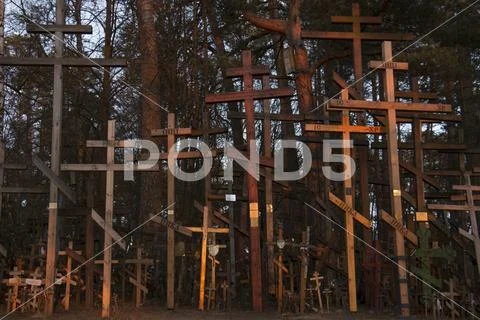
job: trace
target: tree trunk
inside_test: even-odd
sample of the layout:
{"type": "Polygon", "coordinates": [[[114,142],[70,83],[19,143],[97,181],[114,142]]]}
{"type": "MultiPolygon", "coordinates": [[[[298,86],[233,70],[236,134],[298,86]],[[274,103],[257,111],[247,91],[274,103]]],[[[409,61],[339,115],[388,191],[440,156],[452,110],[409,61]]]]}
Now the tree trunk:
{"type": "MultiPolygon", "coordinates": [[[[139,24],[140,50],[142,54],[141,67],[142,102],[141,102],[142,124],[141,133],[143,138],[153,140],[151,136],[151,130],[160,128],[162,124],[161,121],[161,110],[159,106],[159,96],[158,91],[160,85],[158,75],[159,66],[158,55],[158,48],[156,30],[155,5],[153,0],[139,0],[137,3],[137,13],[139,24]]],[[[145,216],[150,212],[160,209],[162,196],[158,194],[161,184],[162,175],[160,173],[150,173],[141,175],[142,190],[141,195],[141,212],[140,219],[145,216]]]]}

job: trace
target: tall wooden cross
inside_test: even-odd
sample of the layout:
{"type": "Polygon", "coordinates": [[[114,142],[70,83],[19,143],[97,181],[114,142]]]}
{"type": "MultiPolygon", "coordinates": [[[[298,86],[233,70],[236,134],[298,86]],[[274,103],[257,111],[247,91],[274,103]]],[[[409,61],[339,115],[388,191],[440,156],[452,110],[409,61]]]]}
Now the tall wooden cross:
{"type": "MultiPolygon", "coordinates": [[[[167,128],[159,129],[154,129],[151,133],[152,137],[167,137],[167,146],[169,153],[174,145],[178,136],[207,136],[211,134],[223,133],[224,128],[205,128],[202,130],[195,130],[191,128],[180,128],[176,127],[175,113],[168,113],[167,128]]],[[[168,228],[167,233],[167,309],[174,309],[175,305],[175,282],[175,231],[185,234],[186,228],[180,226],[175,228],[168,228]]],[[[175,175],[168,169],[167,178],[167,187],[168,191],[167,200],[169,207],[167,218],[167,225],[175,225],[175,175]]],[[[202,157],[201,151],[175,152],[174,161],[177,159],[197,159],[202,157]]],[[[162,160],[167,159],[170,163],[170,158],[160,155],[162,160]]],[[[215,151],[211,153],[215,156],[215,151]]]]}
{"type": "MultiPolygon", "coordinates": [[[[352,179],[353,174],[350,161],[351,157],[351,147],[350,145],[351,133],[381,134],[385,132],[384,127],[362,126],[350,125],[350,112],[347,110],[342,110],[342,121],[341,125],[325,124],[305,124],[305,131],[328,132],[335,132],[342,133],[343,149],[343,153],[347,160],[344,171],[344,176],[349,178],[344,179],[344,190],[345,202],[341,201],[345,206],[346,210],[343,208],[345,212],[346,234],[347,267],[348,271],[348,275],[349,307],[351,312],[357,312],[357,296],[356,279],[354,233],[354,224],[353,222],[355,217],[366,223],[367,228],[371,228],[371,223],[368,218],[361,219],[362,215],[356,215],[348,214],[352,212],[353,202],[352,179]]],[[[341,95],[344,101],[349,100],[349,93],[347,89],[343,89],[341,95]]],[[[340,203],[334,195],[330,193],[329,199],[338,206],[340,203]]]]}
{"type": "MultiPolygon", "coordinates": [[[[175,233],[173,229],[168,228],[167,233],[167,309],[174,309],[175,304],[174,295],[175,290],[174,286],[175,276],[175,233]]],[[[167,127],[166,129],[154,130],[152,132],[152,136],[167,136],[167,147],[169,152],[175,142],[176,136],[184,136],[192,134],[192,128],[176,128],[175,117],[175,113],[169,113],[167,127]]],[[[168,192],[167,199],[168,205],[172,205],[168,211],[168,222],[173,223],[175,220],[175,178],[172,172],[168,169],[167,178],[167,186],[168,192]]]]}
{"type": "MultiPolygon", "coordinates": [[[[122,59],[99,59],[77,58],[64,57],[64,34],[79,34],[92,33],[92,28],[89,26],[77,25],[65,25],[65,0],[56,0],[56,21],[54,25],[44,25],[32,24],[27,27],[27,31],[33,33],[43,33],[54,34],[55,53],[54,57],[41,58],[35,57],[31,58],[27,57],[0,57],[0,65],[13,66],[53,66],[54,70],[53,97],[52,143],[51,150],[51,169],[58,176],[60,172],[61,150],[62,115],[63,103],[63,67],[73,66],[80,67],[122,67],[126,66],[126,61],[122,59]]],[[[58,194],[58,186],[51,180],[50,187],[49,215],[48,230],[46,274],[46,285],[47,291],[46,314],[50,316],[53,312],[53,284],[55,280],[55,266],[56,254],[58,194]]]]}
{"type": "MultiPolygon", "coordinates": [[[[112,243],[112,237],[120,238],[113,230],[113,214],[114,172],[127,170],[127,166],[124,164],[115,164],[115,148],[124,147],[126,141],[119,141],[115,140],[115,120],[108,120],[107,140],[88,140],[85,146],[89,147],[106,148],[107,150],[106,164],[61,164],[61,170],[66,171],[87,171],[106,172],[105,209],[105,215],[104,219],[97,215],[93,214],[92,217],[98,220],[104,230],[104,253],[103,276],[102,301],[102,317],[107,319],[110,315],[111,289],[112,243]]],[[[128,168],[128,170],[143,171],[158,171],[158,164],[149,169],[139,168],[141,167],[128,168]]],[[[122,245],[121,241],[118,245],[122,245]]]]}
{"type": "Polygon", "coordinates": [[[353,45],[354,65],[355,79],[357,82],[356,88],[359,93],[363,91],[361,79],[363,76],[362,53],[362,41],[366,40],[373,41],[398,41],[413,40],[414,36],[410,34],[384,33],[376,33],[362,32],[362,24],[374,24],[378,25],[382,24],[383,20],[381,17],[361,16],[359,3],[352,3],[352,16],[331,16],[331,22],[339,24],[352,24],[352,32],[333,32],[311,31],[302,31],[302,38],[309,39],[321,39],[344,40],[353,40],[353,45]]]}
{"type": "MultiPolygon", "coordinates": [[[[253,85],[253,78],[256,76],[262,76],[269,73],[267,67],[263,66],[252,66],[251,51],[242,51],[242,66],[228,69],[226,73],[228,77],[239,77],[243,79],[243,91],[232,92],[207,95],[206,100],[207,104],[234,102],[244,102],[246,114],[247,148],[251,148],[249,142],[256,139],[255,132],[254,105],[254,100],[260,100],[293,96],[293,90],[289,88],[254,90],[253,85]]],[[[254,311],[261,312],[263,308],[262,290],[260,237],[259,220],[258,193],[258,187],[257,182],[253,176],[247,175],[247,181],[249,201],[250,229],[250,266],[252,278],[252,303],[254,311]]]]}
{"type": "MultiPolygon", "coordinates": [[[[339,109],[384,110],[387,114],[387,136],[389,172],[391,191],[391,204],[394,218],[398,221],[403,221],[403,212],[402,208],[400,174],[398,152],[397,111],[438,112],[451,112],[451,106],[442,104],[406,103],[395,102],[394,69],[399,68],[403,70],[407,67],[405,63],[393,63],[392,58],[392,42],[386,41],[382,44],[383,58],[383,64],[375,61],[370,63],[371,66],[380,67],[384,68],[384,92],[386,101],[382,101],[332,100],[329,104],[329,108],[339,109]]],[[[407,277],[406,268],[406,262],[404,236],[400,230],[396,228],[395,237],[395,251],[398,261],[399,267],[398,269],[400,286],[400,295],[402,315],[407,317],[410,313],[409,306],[407,277]]]]}

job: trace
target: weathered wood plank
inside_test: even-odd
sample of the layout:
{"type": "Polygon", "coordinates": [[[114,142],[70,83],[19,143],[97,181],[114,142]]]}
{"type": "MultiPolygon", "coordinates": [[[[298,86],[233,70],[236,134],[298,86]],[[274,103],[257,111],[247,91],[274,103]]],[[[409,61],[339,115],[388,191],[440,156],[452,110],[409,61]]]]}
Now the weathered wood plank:
{"type": "Polygon", "coordinates": [[[92,34],[93,30],[92,26],[88,25],[60,25],[56,24],[50,25],[42,25],[34,23],[28,23],[26,26],[26,31],[29,33],[50,33],[61,32],[65,34],[92,34]]]}
{"type": "Polygon", "coordinates": [[[93,209],[92,208],[91,215],[92,219],[113,238],[118,245],[124,250],[126,250],[126,244],[124,240],[122,240],[122,238],[110,225],[106,224],[104,219],[93,209]]]}
{"type": "Polygon", "coordinates": [[[329,192],[329,200],[343,211],[351,216],[365,227],[367,228],[371,228],[372,224],[372,222],[360,213],[346,204],[344,201],[334,195],[333,193],[329,192]]]}
{"type": "Polygon", "coordinates": [[[127,61],[124,59],[104,59],[66,58],[42,58],[38,57],[34,58],[26,57],[0,57],[0,65],[9,66],[50,66],[55,65],[73,67],[127,67],[127,61]]]}
{"type": "Polygon", "coordinates": [[[396,230],[400,232],[403,236],[413,244],[418,247],[418,239],[416,235],[405,227],[402,222],[399,221],[385,211],[384,210],[380,210],[380,215],[381,219],[387,223],[396,230]]]}
{"type": "Polygon", "coordinates": [[[275,89],[261,90],[252,90],[248,92],[244,91],[234,92],[221,93],[217,93],[213,95],[207,95],[205,101],[207,104],[220,103],[235,102],[247,100],[262,100],[272,98],[272,99],[277,98],[293,96],[294,92],[292,88],[276,88],[275,89]]]}
{"type": "Polygon", "coordinates": [[[452,112],[451,105],[443,104],[435,104],[413,103],[406,103],[391,101],[369,101],[349,100],[331,99],[328,104],[329,108],[334,109],[350,109],[373,110],[387,110],[410,111],[433,112],[452,112]]]}
{"type": "Polygon", "coordinates": [[[55,183],[60,190],[61,191],[75,204],[76,204],[76,196],[73,190],[59,177],[44,163],[41,159],[34,155],[32,159],[33,164],[47,177],[54,183],[55,183]]]}

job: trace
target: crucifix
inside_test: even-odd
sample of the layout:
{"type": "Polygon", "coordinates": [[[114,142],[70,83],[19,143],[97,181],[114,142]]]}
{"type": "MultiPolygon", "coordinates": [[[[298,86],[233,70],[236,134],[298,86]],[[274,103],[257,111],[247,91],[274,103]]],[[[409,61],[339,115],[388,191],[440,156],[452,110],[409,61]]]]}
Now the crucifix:
{"type": "MultiPolygon", "coordinates": [[[[88,140],[85,146],[89,147],[106,148],[107,150],[106,164],[61,164],[61,170],[66,171],[87,171],[106,172],[105,209],[105,217],[103,218],[92,209],[92,217],[104,230],[104,252],[102,302],[102,317],[107,319],[110,315],[111,292],[112,240],[114,236],[121,248],[125,247],[125,243],[118,241],[122,238],[117,234],[113,228],[113,213],[114,173],[117,171],[123,171],[127,170],[127,164],[115,164],[115,148],[123,147],[126,145],[125,141],[115,141],[115,120],[108,120],[107,140],[88,140]]],[[[132,168],[128,168],[128,170],[143,171],[158,171],[158,164],[148,169],[138,167],[132,168]]]]}
{"type": "MultiPolygon", "coordinates": [[[[51,168],[54,174],[58,176],[60,172],[61,152],[61,140],[63,100],[63,67],[73,66],[80,67],[122,67],[126,66],[126,61],[122,59],[97,59],[64,57],[64,34],[91,34],[93,29],[89,26],[77,25],[65,25],[65,0],[56,0],[56,21],[54,25],[40,25],[35,23],[27,26],[27,32],[34,33],[45,33],[54,35],[55,53],[54,57],[41,58],[35,57],[31,58],[27,57],[0,57],[0,65],[13,66],[53,66],[54,77],[53,90],[53,110],[52,133],[51,158],[51,168]]],[[[58,197],[58,187],[51,179],[50,188],[49,212],[47,251],[46,274],[47,301],[46,304],[46,314],[50,316],[53,312],[53,284],[55,280],[56,243],[57,223],[58,197]]]]}
{"type": "MultiPolygon", "coordinates": [[[[305,131],[328,132],[335,132],[342,133],[343,149],[343,153],[347,161],[345,162],[343,190],[345,202],[342,201],[345,207],[346,241],[348,280],[349,302],[349,307],[351,312],[357,312],[357,306],[356,272],[355,263],[354,227],[353,221],[356,216],[351,214],[353,205],[352,176],[353,176],[351,158],[351,140],[350,133],[382,134],[385,131],[383,127],[363,126],[350,125],[350,112],[347,110],[342,110],[342,121],[341,125],[323,124],[305,124],[305,131]]],[[[348,101],[349,97],[349,90],[343,89],[341,94],[342,100],[348,101]]],[[[329,199],[337,205],[340,203],[334,195],[330,193],[329,199]]],[[[372,224],[367,217],[361,216],[365,218],[361,220],[365,222],[369,229],[372,224]]]]}
{"type": "MultiPolygon", "coordinates": [[[[401,196],[401,189],[399,163],[398,152],[397,111],[438,112],[451,112],[451,106],[442,104],[406,103],[395,102],[395,98],[394,69],[399,68],[403,70],[407,67],[404,63],[392,63],[392,45],[390,41],[386,41],[382,44],[384,76],[384,92],[386,101],[380,101],[332,100],[329,104],[329,108],[337,109],[339,108],[369,110],[382,110],[386,112],[387,128],[388,161],[391,191],[391,203],[394,219],[399,222],[403,221],[403,214],[401,196]]],[[[401,311],[403,316],[407,316],[410,314],[408,298],[408,290],[404,236],[400,229],[396,227],[395,238],[395,251],[398,261],[399,266],[398,270],[400,286],[401,311]]],[[[379,67],[383,65],[379,62],[370,62],[371,66],[379,67]]]]}
{"type": "MultiPolygon", "coordinates": [[[[246,114],[247,148],[250,152],[250,141],[256,140],[255,130],[254,107],[254,101],[292,96],[294,91],[289,88],[285,88],[254,90],[253,85],[254,76],[262,76],[266,74],[265,66],[252,66],[251,51],[242,51],[242,67],[227,69],[227,77],[240,77],[243,81],[243,91],[232,92],[207,95],[205,100],[207,104],[234,102],[244,102],[246,114]]],[[[247,174],[247,180],[249,203],[250,229],[250,267],[252,287],[252,302],[253,310],[257,312],[261,312],[263,308],[262,290],[260,237],[259,220],[258,193],[258,187],[257,182],[253,176],[247,174]]]]}
{"type": "Polygon", "coordinates": [[[384,33],[372,33],[362,32],[362,24],[374,24],[379,25],[383,23],[383,17],[361,16],[359,3],[352,3],[352,16],[331,16],[331,22],[338,24],[352,24],[352,32],[333,32],[311,31],[302,31],[302,38],[307,39],[320,39],[343,40],[353,40],[354,67],[355,79],[357,82],[356,88],[359,93],[363,92],[363,87],[361,79],[363,76],[362,51],[362,41],[366,40],[373,41],[398,41],[413,40],[414,36],[410,34],[384,33]]]}

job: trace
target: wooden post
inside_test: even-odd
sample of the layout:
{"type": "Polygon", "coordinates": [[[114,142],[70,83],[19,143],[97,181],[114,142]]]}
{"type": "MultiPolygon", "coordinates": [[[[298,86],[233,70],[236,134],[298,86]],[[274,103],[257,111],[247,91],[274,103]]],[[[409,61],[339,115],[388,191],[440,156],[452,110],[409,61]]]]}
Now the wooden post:
{"type": "Polygon", "coordinates": [[[283,304],[284,287],[283,282],[283,273],[288,274],[288,269],[284,266],[283,261],[283,248],[285,244],[283,233],[283,226],[280,224],[278,228],[278,234],[277,245],[279,248],[279,253],[278,258],[274,262],[278,269],[277,270],[277,310],[280,314],[282,312],[283,304]]]}
{"type": "MultiPolygon", "coordinates": [[[[137,257],[137,263],[135,264],[136,280],[139,283],[141,283],[142,275],[142,266],[141,262],[142,256],[142,248],[137,248],[136,259],[137,257]]],[[[140,287],[141,286],[136,286],[135,295],[135,304],[138,309],[141,306],[142,302],[142,291],[140,287]]]]}
{"type": "MultiPolygon", "coordinates": [[[[113,203],[114,181],[114,171],[108,168],[114,164],[115,156],[114,150],[115,148],[115,120],[108,120],[107,139],[107,156],[106,160],[107,162],[106,181],[105,202],[105,222],[106,226],[112,227],[113,221],[113,203]]],[[[102,298],[102,318],[106,318],[110,317],[111,289],[111,258],[112,252],[111,248],[112,242],[112,238],[105,227],[104,240],[104,253],[102,298]]]]}
{"type": "Polygon", "coordinates": [[[206,267],[207,251],[208,232],[209,224],[209,211],[207,206],[204,207],[203,215],[202,238],[201,257],[200,280],[199,303],[199,310],[204,311],[205,284],[206,267]]]}
{"type": "MultiPolygon", "coordinates": [[[[226,73],[230,77],[242,77],[243,81],[243,91],[227,93],[212,94],[206,97],[206,104],[240,101],[244,101],[246,113],[247,148],[250,148],[250,141],[255,140],[254,100],[259,100],[277,98],[291,96],[293,91],[287,88],[256,90],[253,89],[253,76],[269,74],[269,68],[262,66],[252,66],[251,59],[251,51],[242,51],[242,67],[228,69],[226,73]]],[[[259,219],[258,194],[258,187],[257,182],[253,176],[247,175],[247,185],[249,201],[250,231],[250,266],[252,290],[252,302],[253,310],[257,312],[261,312],[263,308],[262,285],[261,273],[262,275],[261,259],[259,219]]]]}
{"type": "MultiPolygon", "coordinates": [[[[272,168],[266,168],[265,183],[265,190],[266,220],[265,218],[266,224],[267,256],[268,283],[269,293],[274,295],[275,290],[274,263],[273,265],[274,255],[274,249],[273,240],[274,228],[273,205],[273,200],[272,191],[273,187],[272,176],[272,168]]],[[[272,149],[270,109],[270,100],[263,100],[263,111],[265,115],[263,123],[263,133],[264,157],[268,160],[272,160],[272,149]]],[[[262,79],[263,89],[270,89],[269,76],[263,76],[262,79]]]]}
{"type": "MultiPolygon", "coordinates": [[[[46,274],[46,286],[47,290],[46,305],[46,314],[50,316],[53,312],[54,294],[55,269],[56,255],[57,227],[58,191],[57,186],[51,182],[50,185],[49,211],[47,249],[46,274]]],[[[61,150],[61,134],[62,122],[63,100],[63,72],[62,65],[54,65],[53,111],[51,157],[51,169],[58,176],[60,172],[61,150]]],[[[64,33],[60,31],[55,32],[55,58],[60,59],[63,57],[63,47],[64,33]]],[[[64,8],[64,0],[56,0],[56,24],[61,25],[65,25],[64,8]]]]}
{"type": "MultiPolygon", "coordinates": [[[[71,257],[67,255],[66,276],[65,285],[66,283],[65,296],[65,303],[64,305],[65,311],[69,311],[70,307],[70,301],[71,281],[72,261],[71,257]]],[[[69,240],[68,244],[68,248],[73,251],[73,242],[69,240]]]]}

